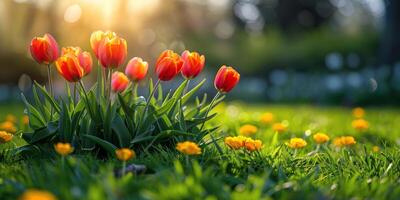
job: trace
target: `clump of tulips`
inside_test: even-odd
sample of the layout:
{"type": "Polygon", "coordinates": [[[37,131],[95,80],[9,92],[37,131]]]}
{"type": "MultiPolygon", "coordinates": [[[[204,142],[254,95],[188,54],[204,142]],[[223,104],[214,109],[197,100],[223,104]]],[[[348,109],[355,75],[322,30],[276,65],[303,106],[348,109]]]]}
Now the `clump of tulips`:
{"type": "Polygon", "coordinates": [[[30,50],[32,57],[40,64],[47,65],[50,91],[36,82],[33,88],[33,97],[30,101],[22,94],[29,117],[29,123],[31,131],[22,135],[29,145],[20,148],[18,152],[43,150],[60,142],[72,144],[75,154],[86,151],[95,152],[102,156],[107,151],[111,156],[119,148],[141,149],[146,150],[160,143],[164,147],[174,149],[178,141],[193,141],[200,145],[205,144],[204,137],[209,134],[214,134],[217,128],[213,127],[205,129],[204,124],[216,115],[209,115],[213,107],[223,100],[225,94],[231,91],[239,81],[240,76],[238,72],[231,67],[223,66],[218,71],[214,82],[217,92],[214,98],[208,103],[206,93],[203,98],[196,97],[195,103],[187,107],[189,100],[198,90],[204,84],[205,80],[191,88],[189,82],[200,74],[205,65],[205,56],[195,52],[185,51],[180,55],[171,50],[164,50],[155,63],[154,72],[157,77],[155,85],[150,78],[149,85],[149,94],[145,99],[137,94],[138,83],[146,78],[149,68],[149,64],[141,58],[135,57],[128,61],[124,70],[118,71],[124,64],[128,55],[126,40],[111,31],[95,31],[90,38],[90,45],[99,66],[97,70],[97,82],[90,88],[86,88],[84,83],[83,78],[93,71],[94,62],[90,53],[78,47],[62,47],[60,52],[57,42],[50,34],[35,38],[31,41],[30,50]],[[53,93],[52,72],[53,66],[66,82],[66,98],[55,97],[53,93]],[[162,84],[173,79],[181,73],[185,80],[175,90],[164,93],[162,89],[162,84]],[[70,84],[75,90],[71,92],[70,84]]]}

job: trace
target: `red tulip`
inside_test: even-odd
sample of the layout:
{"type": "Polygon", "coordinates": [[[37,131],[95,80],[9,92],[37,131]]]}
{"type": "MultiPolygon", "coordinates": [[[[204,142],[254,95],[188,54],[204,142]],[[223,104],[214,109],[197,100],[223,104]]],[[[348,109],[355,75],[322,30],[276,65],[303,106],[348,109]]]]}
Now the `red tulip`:
{"type": "Polygon", "coordinates": [[[83,69],[84,73],[84,76],[88,75],[91,72],[93,63],[92,64],[92,59],[90,53],[86,52],[87,51],[82,51],[80,47],[63,47],[62,50],[62,55],[68,54],[68,53],[73,55],[77,57],[78,60],[80,65],[83,69]]]}
{"type": "Polygon", "coordinates": [[[201,72],[203,68],[205,63],[205,59],[204,55],[200,55],[199,53],[195,52],[190,52],[186,50],[182,53],[182,59],[184,62],[181,73],[186,79],[190,79],[194,78],[201,72]]]}
{"type": "Polygon", "coordinates": [[[148,69],[148,63],[144,61],[141,58],[137,57],[133,57],[128,63],[126,68],[125,73],[132,81],[137,82],[141,80],[146,76],[148,69]]]}
{"type": "Polygon", "coordinates": [[[80,80],[84,75],[84,71],[82,67],[81,67],[78,59],[75,55],[71,53],[67,53],[58,58],[55,62],[57,70],[67,81],[72,82],[76,82],[80,80]]]}
{"type": "Polygon", "coordinates": [[[122,65],[127,55],[127,45],[126,40],[118,36],[111,37],[113,38],[105,37],[104,39],[99,45],[98,49],[98,53],[99,59],[103,67],[108,68],[116,68],[121,65],[122,65]]]}
{"type": "Polygon", "coordinates": [[[111,85],[112,83],[112,88],[113,92],[120,92],[124,91],[127,87],[129,83],[129,79],[128,78],[124,73],[120,72],[117,71],[112,74],[112,80],[111,85]]]}
{"type": "Polygon", "coordinates": [[[239,81],[240,77],[240,75],[236,70],[231,67],[226,67],[224,64],[219,70],[216,75],[215,79],[214,84],[216,88],[219,92],[226,93],[232,90],[239,81]]]}
{"type": "Polygon", "coordinates": [[[97,59],[99,59],[99,55],[98,52],[99,46],[106,37],[110,39],[116,37],[116,33],[109,31],[104,32],[102,31],[96,31],[92,33],[90,39],[90,44],[93,51],[97,59]]]}
{"type": "Polygon", "coordinates": [[[181,70],[181,69],[183,65],[183,61],[178,54],[175,53],[171,50],[165,50],[160,56],[157,61],[156,64],[156,68],[155,70],[157,75],[160,80],[164,81],[168,81],[175,77],[181,70]]]}
{"type": "Polygon", "coordinates": [[[31,40],[30,47],[30,52],[33,58],[40,64],[45,64],[47,65],[55,61],[59,56],[59,50],[58,45],[56,41],[50,34],[46,33],[43,37],[36,37],[31,40]]]}

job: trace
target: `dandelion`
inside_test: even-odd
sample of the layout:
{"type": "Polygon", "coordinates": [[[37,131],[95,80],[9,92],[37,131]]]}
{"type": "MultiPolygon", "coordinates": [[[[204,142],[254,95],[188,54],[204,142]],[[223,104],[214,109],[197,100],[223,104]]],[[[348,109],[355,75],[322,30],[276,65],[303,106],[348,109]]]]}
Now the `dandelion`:
{"type": "Polygon", "coordinates": [[[257,139],[258,140],[254,140],[250,138],[249,138],[245,140],[244,143],[245,148],[249,151],[257,151],[261,149],[263,144],[262,145],[262,141],[257,139]]]}
{"type": "Polygon", "coordinates": [[[118,159],[122,161],[127,161],[135,157],[136,155],[136,154],[133,150],[126,148],[123,148],[116,150],[116,152],[115,152],[118,159]]]}
{"type": "Polygon", "coordinates": [[[380,151],[380,147],[378,146],[373,146],[372,149],[373,152],[376,153],[380,151]]]}
{"type": "Polygon", "coordinates": [[[353,116],[356,118],[363,118],[365,114],[365,110],[364,109],[360,107],[357,107],[353,109],[352,112],[353,116]]]}
{"type": "Polygon", "coordinates": [[[274,120],[275,118],[273,114],[269,112],[265,113],[261,116],[260,122],[261,120],[261,123],[266,124],[271,124],[274,120]]]}
{"type": "Polygon", "coordinates": [[[16,119],[17,120],[15,116],[11,114],[8,114],[5,119],[5,121],[11,122],[12,123],[16,123],[16,119]]]}
{"type": "Polygon", "coordinates": [[[60,142],[54,145],[54,147],[55,151],[59,154],[63,156],[65,156],[71,154],[73,151],[74,150],[70,143],[62,143],[60,142]]]}
{"type": "Polygon", "coordinates": [[[6,143],[12,140],[13,136],[13,135],[4,131],[0,131],[0,144],[6,143]]]}
{"type": "Polygon", "coordinates": [[[272,129],[276,132],[281,133],[285,132],[287,128],[284,124],[280,123],[274,123],[272,129]]]}
{"type": "Polygon", "coordinates": [[[343,137],[336,138],[334,141],[334,145],[338,147],[342,147],[349,146],[356,144],[355,138],[351,136],[341,136],[343,137]]]}
{"type": "Polygon", "coordinates": [[[17,129],[16,128],[14,124],[15,123],[13,123],[9,121],[6,121],[0,124],[0,130],[1,130],[11,133],[15,133],[17,129]]]}
{"type": "Polygon", "coordinates": [[[317,134],[313,135],[313,138],[315,142],[319,144],[323,144],[329,141],[330,137],[329,139],[329,136],[324,133],[315,133],[317,134]]]}
{"type": "Polygon", "coordinates": [[[295,149],[299,149],[304,147],[308,144],[307,143],[304,139],[300,138],[291,138],[289,142],[287,144],[290,148],[295,149]]]}
{"type": "Polygon", "coordinates": [[[239,129],[239,134],[245,136],[249,136],[254,134],[257,133],[258,129],[256,126],[248,124],[244,125],[239,129]]]}
{"type": "Polygon", "coordinates": [[[196,143],[189,141],[184,141],[186,142],[181,142],[177,144],[176,149],[182,153],[188,155],[198,155],[202,153],[201,150],[201,149],[196,143]]]}
{"type": "Polygon", "coordinates": [[[31,189],[27,189],[19,198],[19,200],[56,200],[57,198],[51,193],[47,191],[43,190],[31,189]]]}
{"type": "Polygon", "coordinates": [[[369,124],[368,121],[367,121],[363,119],[357,119],[352,122],[352,127],[358,131],[364,131],[368,129],[369,128],[369,124]]]}
{"type": "Polygon", "coordinates": [[[239,149],[243,147],[244,147],[245,143],[244,143],[247,138],[247,137],[242,136],[238,136],[234,137],[228,136],[230,137],[226,137],[224,141],[227,146],[231,148],[237,150],[235,149],[239,149]]]}

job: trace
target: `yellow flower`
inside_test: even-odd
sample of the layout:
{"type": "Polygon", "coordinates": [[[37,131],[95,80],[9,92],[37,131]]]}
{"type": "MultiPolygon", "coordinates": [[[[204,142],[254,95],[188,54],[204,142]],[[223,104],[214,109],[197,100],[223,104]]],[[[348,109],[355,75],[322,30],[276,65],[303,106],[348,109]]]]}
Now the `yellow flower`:
{"type": "Polygon", "coordinates": [[[307,143],[304,139],[300,138],[291,138],[289,142],[287,144],[289,147],[295,149],[299,149],[304,147],[308,144],[307,143]]]}
{"type": "Polygon", "coordinates": [[[28,125],[29,123],[29,116],[27,115],[25,115],[22,117],[22,121],[23,125],[28,125]]]}
{"type": "Polygon", "coordinates": [[[0,144],[5,143],[6,143],[12,140],[13,136],[13,135],[4,131],[0,131],[0,144]]]}
{"type": "Polygon", "coordinates": [[[273,127],[272,127],[275,132],[282,133],[285,131],[286,131],[286,129],[287,127],[281,123],[277,123],[273,124],[273,127]]]}
{"type": "Polygon", "coordinates": [[[117,158],[122,161],[126,161],[131,159],[135,157],[136,155],[135,151],[132,150],[128,148],[120,148],[122,149],[117,149],[115,153],[116,153],[117,158]]]}
{"type": "Polygon", "coordinates": [[[258,128],[256,126],[248,124],[244,125],[239,129],[239,134],[245,136],[249,136],[255,134],[258,130],[258,128]]]}
{"type": "Polygon", "coordinates": [[[380,151],[380,150],[379,146],[373,146],[372,149],[372,151],[376,153],[380,151]]]}
{"type": "Polygon", "coordinates": [[[47,191],[34,189],[29,189],[23,193],[19,198],[19,200],[56,200],[57,198],[51,193],[47,191]]]}
{"type": "Polygon", "coordinates": [[[0,124],[0,130],[6,131],[10,133],[14,133],[16,132],[16,128],[14,124],[15,123],[13,123],[9,121],[6,121],[0,124]]]}
{"type": "Polygon", "coordinates": [[[181,142],[177,144],[176,149],[182,153],[188,155],[197,155],[201,154],[201,149],[196,143],[189,141],[184,141],[186,142],[181,142]]]}
{"type": "Polygon", "coordinates": [[[270,124],[274,121],[274,117],[275,118],[273,114],[269,112],[265,113],[261,116],[261,120],[260,118],[261,123],[266,124],[270,124]]]}
{"type": "Polygon", "coordinates": [[[61,155],[64,156],[68,155],[73,152],[74,149],[73,148],[71,145],[72,144],[66,143],[62,143],[60,142],[54,145],[54,147],[56,152],[61,155]]]}
{"type": "Polygon", "coordinates": [[[262,145],[262,141],[257,139],[255,140],[254,140],[250,138],[249,138],[245,140],[244,143],[245,148],[249,151],[257,151],[261,149],[263,144],[262,145]]]}
{"type": "Polygon", "coordinates": [[[5,121],[11,122],[12,123],[16,123],[16,117],[14,115],[10,114],[8,114],[5,119],[5,121]]]}
{"type": "Polygon", "coordinates": [[[368,129],[369,128],[369,124],[368,121],[367,121],[363,119],[357,119],[352,122],[352,127],[358,131],[363,131],[368,129]]]}
{"type": "Polygon", "coordinates": [[[328,142],[330,138],[329,137],[329,136],[324,133],[315,133],[317,134],[313,135],[313,138],[316,143],[321,144],[328,142]]]}
{"type": "Polygon", "coordinates": [[[246,139],[247,139],[249,138],[242,136],[238,136],[234,137],[228,136],[230,137],[226,137],[224,141],[226,145],[233,149],[239,149],[243,147],[244,147],[244,143],[246,139]]]}
{"type": "Polygon", "coordinates": [[[356,118],[363,118],[365,114],[365,110],[364,109],[360,107],[357,107],[353,109],[352,112],[353,116],[356,118]]]}
{"type": "Polygon", "coordinates": [[[356,144],[355,138],[351,136],[341,136],[343,137],[339,137],[334,140],[334,145],[338,147],[342,147],[349,146],[356,144]]]}

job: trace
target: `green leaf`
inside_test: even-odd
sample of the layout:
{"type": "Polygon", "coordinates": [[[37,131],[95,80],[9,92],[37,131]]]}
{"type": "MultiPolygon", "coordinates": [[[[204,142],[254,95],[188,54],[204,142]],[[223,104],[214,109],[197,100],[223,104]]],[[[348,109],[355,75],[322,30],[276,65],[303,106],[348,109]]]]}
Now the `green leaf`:
{"type": "Polygon", "coordinates": [[[83,135],[83,137],[99,145],[100,146],[112,155],[114,155],[116,150],[117,150],[117,147],[109,142],[105,140],[104,140],[92,135],[83,135]]]}
{"type": "Polygon", "coordinates": [[[22,95],[22,99],[25,104],[26,107],[28,111],[29,119],[29,123],[32,129],[38,129],[46,125],[45,119],[43,117],[35,107],[34,107],[29,103],[24,95],[25,94],[20,94],[22,95]]]}
{"type": "Polygon", "coordinates": [[[55,100],[47,91],[46,89],[35,81],[34,84],[38,87],[45,98],[53,107],[58,114],[60,111],[60,107],[55,100]]]}
{"type": "Polygon", "coordinates": [[[206,79],[204,79],[191,90],[185,94],[183,95],[182,100],[182,104],[185,105],[190,98],[192,96],[199,90],[204,83],[205,83],[206,79]]]}
{"type": "Polygon", "coordinates": [[[112,124],[112,128],[117,135],[117,136],[119,140],[120,147],[128,147],[131,139],[128,129],[125,125],[124,122],[121,117],[117,115],[113,121],[112,124]]]}

